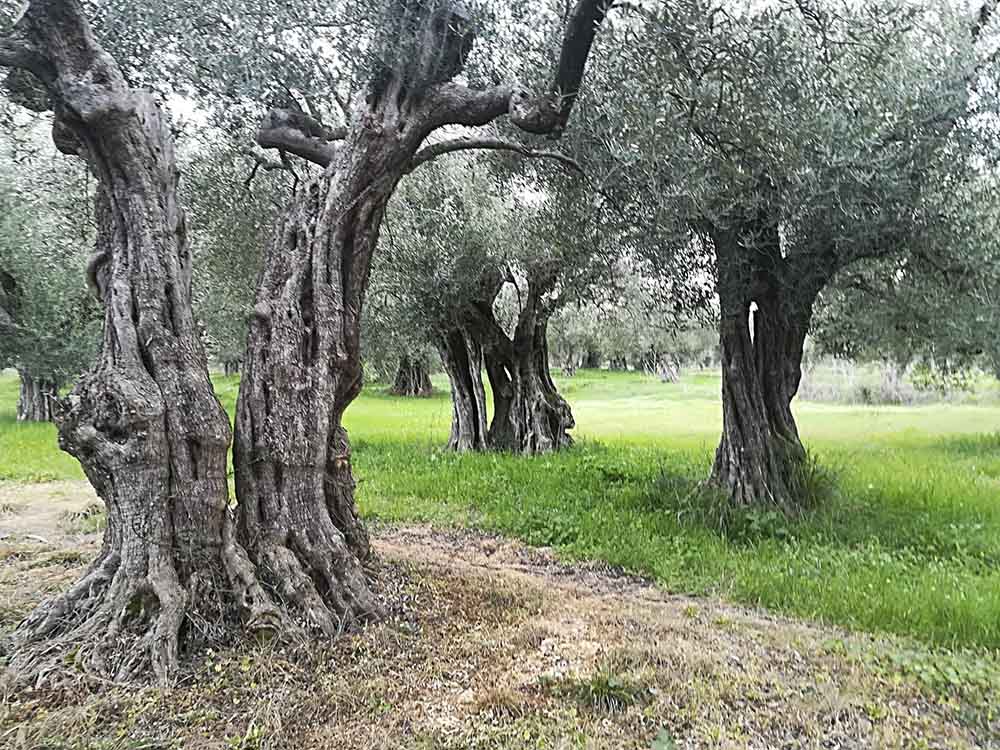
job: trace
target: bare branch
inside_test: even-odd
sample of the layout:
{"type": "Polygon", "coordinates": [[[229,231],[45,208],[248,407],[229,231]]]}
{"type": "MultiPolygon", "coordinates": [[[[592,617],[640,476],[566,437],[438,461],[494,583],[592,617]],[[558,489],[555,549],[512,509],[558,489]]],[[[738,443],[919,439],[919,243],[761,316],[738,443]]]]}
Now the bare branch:
{"type": "Polygon", "coordinates": [[[329,165],[336,152],[335,142],[344,139],[347,134],[347,128],[328,128],[315,118],[300,111],[276,108],[271,110],[262,122],[257,135],[257,142],[261,147],[278,149],[295,155],[324,167],[329,165]]]}
{"type": "Polygon", "coordinates": [[[511,151],[529,158],[548,158],[559,162],[564,166],[584,175],[584,171],[579,163],[572,158],[558,152],[533,149],[522,144],[497,138],[483,137],[479,138],[471,137],[461,137],[439,142],[425,147],[416,153],[410,163],[408,171],[412,171],[422,164],[433,160],[445,154],[465,150],[498,150],[511,151]]]}

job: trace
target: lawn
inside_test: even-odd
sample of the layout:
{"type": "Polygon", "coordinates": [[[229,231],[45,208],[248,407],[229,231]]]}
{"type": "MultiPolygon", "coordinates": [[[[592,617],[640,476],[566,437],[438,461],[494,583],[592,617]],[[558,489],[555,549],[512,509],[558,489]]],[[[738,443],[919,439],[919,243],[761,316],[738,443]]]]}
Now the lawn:
{"type": "MultiPolygon", "coordinates": [[[[718,375],[695,374],[673,385],[634,374],[586,371],[557,382],[575,411],[577,446],[563,454],[529,459],[497,455],[455,455],[442,451],[451,415],[446,383],[436,378],[437,394],[429,399],[393,399],[371,385],[345,416],[353,442],[359,504],[367,517],[476,527],[503,532],[537,545],[549,545],[568,558],[600,559],[652,577],[674,592],[711,595],[860,630],[898,634],[934,647],[997,651],[1000,645],[1000,407],[993,403],[907,407],[870,407],[799,403],[796,410],[804,440],[821,465],[835,474],[836,492],[824,505],[794,522],[767,512],[743,515],[723,530],[703,519],[694,491],[708,469],[721,421],[718,375]]],[[[14,421],[15,377],[0,375],[0,479],[27,481],[83,477],[74,460],[58,451],[52,425],[19,425],[14,421]]],[[[234,378],[217,378],[219,396],[231,412],[238,384],[234,378]]]]}

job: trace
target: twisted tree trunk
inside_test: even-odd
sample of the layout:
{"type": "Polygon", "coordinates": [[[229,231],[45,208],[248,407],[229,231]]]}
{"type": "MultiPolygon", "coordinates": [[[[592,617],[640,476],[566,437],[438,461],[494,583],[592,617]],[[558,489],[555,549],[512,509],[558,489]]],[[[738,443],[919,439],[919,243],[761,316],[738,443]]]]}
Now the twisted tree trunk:
{"type": "Polygon", "coordinates": [[[712,470],[712,480],[724,489],[735,506],[770,505],[789,512],[798,509],[804,498],[803,470],[806,452],[800,440],[791,406],[800,382],[803,347],[815,298],[811,284],[791,285],[791,277],[782,278],[783,265],[772,263],[767,272],[748,268],[745,251],[740,245],[736,231],[718,231],[713,234],[718,262],[721,312],[720,331],[722,365],[723,432],[712,470]],[[751,303],[757,303],[751,323],[751,303]]]}
{"type": "Polygon", "coordinates": [[[17,407],[17,421],[44,422],[54,421],[53,401],[58,398],[58,386],[54,381],[41,377],[35,377],[24,371],[19,370],[20,386],[17,407]]]}
{"type": "Polygon", "coordinates": [[[355,149],[345,144],[345,158],[300,188],[266,252],[250,329],[237,407],[234,458],[241,539],[268,580],[311,626],[332,636],[349,624],[376,615],[378,608],[362,567],[370,552],[368,537],[356,514],[349,439],[340,419],[362,387],[359,339],[360,305],[384,207],[410,154],[396,154],[392,139],[381,140],[377,129],[357,128],[355,149]]]}
{"type": "Polygon", "coordinates": [[[84,157],[98,179],[98,252],[91,266],[105,309],[104,339],[98,363],[77,384],[58,412],[60,446],[76,457],[107,507],[108,524],[101,553],[80,580],[64,593],[40,605],[12,634],[8,666],[20,679],[40,681],[68,667],[121,680],[152,673],[165,680],[176,670],[180,654],[231,636],[242,620],[254,629],[274,631],[278,617],[244,552],[234,542],[227,497],[226,454],[230,433],[228,420],[212,391],[204,355],[192,315],[190,294],[191,256],[186,243],[183,211],[177,203],[177,172],[170,129],[150,94],[130,89],[113,59],[95,42],[76,0],[33,0],[18,25],[15,38],[27,51],[28,66],[47,86],[56,106],[56,141],[61,149],[84,157]]]}
{"type": "Polygon", "coordinates": [[[378,71],[353,104],[348,127],[331,129],[299,111],[272,110],[258,133],[258,144],[298,155],[324,167],[322,175],[305,183],[296,193],[266,254],[257,290],[237,408],[234,461],[239,508],[239,536],[272,588],[312,627],[330,635],[380,610],[362,568],[370,553],[368,538],[356,514],[349,442],[341,417],[361,389],[360,322],[371,263],[386,205],[400,179],[418,165],[450,151],[477,147],[477,139],[461,138],[417,148],[432,132],[448,125],[482,126],[505,114],[521,129],[539,133],[560,132],[568,119],[594,36],[609,6],[600,0],[579,0],[569,16],[559,67],[552,85],[542,96],[530,96],[523,88],[502,85],[479,91],[451,81],[463,68],[474,38],[467,7],[450,0],[406,0],[392,5],[378,40],[378,71]]]}
{"type": "Polygon", "coordinates": [[[547,316],[534,307],[522,312],[513,340],[495,338],[486,351],[486,367],[493,393],[494,411],[488,435],[490,449],[532,455],[563,449],[573,444],[569,431],[575,424],[569,405],[558,392],[550,374],[546,336],[547,330],[547,316]]]}
{"type": "Polygon", "coordinates": [[[450,381],[453,411],[448,449],[458,451],[484,451],[487,447],[487,413],[485,389],[482,378],[483,356],[481,344],[463,329],[455,328],[446,333],[440,340],[439,347],[442,363],[450,381]]]}
{"type": "Polygon", "coordinates": [[[418,356],[410,358],[407,354],[400,357],[394,382],[390,391],[393,395],[409,397],[425,397],[431,395],[433,389],[426,363],[422,357],[418,356]]]}

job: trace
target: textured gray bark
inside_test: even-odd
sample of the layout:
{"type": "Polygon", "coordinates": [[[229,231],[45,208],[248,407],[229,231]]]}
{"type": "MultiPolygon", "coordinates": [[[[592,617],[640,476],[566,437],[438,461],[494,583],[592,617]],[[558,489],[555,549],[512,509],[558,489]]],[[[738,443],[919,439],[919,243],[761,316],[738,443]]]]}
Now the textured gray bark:
{"type": "Polygon", "coordinates": [[[56,114],[56,145],[85,159],[98,180],[98,251],[91,269],[105,308],[104,341],[95,367],[80,379],[58,411],[60,447],[78,458],[87,476],[107,506],[108,525],[101,552],[82,578],[64,593],[40,605],[15,631],[8,646],[8,668],[19,678],[37,683],[69,669],[75,681],[81,671],[120,680],[152,674],[165,681],[177,670],[180,651],[231,637],[242,621],[255,630],[274,630],[276,616],[243,551],[235,544],[227,497],[226,454],[230,433],[228,419],[214,395],[190,307],[191,256],[185,238],[184,214],[177,202],[177,174],[170,128],[150,94],[129,88],[114,60],[97,44],[76,0],[33,0],[12,36],[0,45],[0,64],[23,64],[48,87],[56,114]]]}
{"type": "Polygon", "coordinates": [[[458,452],[487,450],[487,411],[485,390],[482,378],[483,356],[481,344],[462,329],[456,328],[447,332],[439,341],[439,350],[444,368],[449,378],[451,389],[453,412],[448,448],[458,452]]]}
{"type": "Polygon", "coordinates": [[[17,421],[45,422],[54,421],[54,402],[58,395],[58,387],[56,383],[48,379],[35,377],[25,371],[19,371],[20,385],[17,407],[17,421]]]}
{"type": "Polygon", "coordinates": [[[434,155],[417,150],[431,132],[449,125],[479,126],[506,114],[520,128],[534,132],[560,132],[567,122],[573,100],[562,92],[577,91],[591,43],[608,6],[600,0],[580,0],[571,12],[560,65],[550,88],[538,97],[506,84],[479,91],[450,81],[463,69],[473,38],[466,13],[459,4],[407,1],[399,4],[400,18],[388,17],[380,71],[355,102],[348,127],[336,130],[274,112],[258,135],[259,145],[282,149],[324,166],[324,173],[300,186],[265,257],[257,292],[237,407],[234,461],[239,502],[240,538],[272,587],[314,627],[332,636],[349,624],[377,614],[378,608],[362,568],[370,553],[368,539],[355,510],[350,449],[341,416],[361,389],[360,319],[372,261],[386,205],[401,177],[434,155]]]}

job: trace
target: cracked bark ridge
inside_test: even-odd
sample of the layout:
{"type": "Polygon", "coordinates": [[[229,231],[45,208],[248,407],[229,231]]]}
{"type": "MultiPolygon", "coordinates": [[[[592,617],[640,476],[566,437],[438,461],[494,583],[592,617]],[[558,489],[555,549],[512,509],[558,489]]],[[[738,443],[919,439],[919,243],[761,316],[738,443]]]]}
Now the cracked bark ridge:
{"type": "MultiPolygon", "coordinates": [[[[272,113],[258,133],[258,142],[310,159],[325,170],[298,188],[266,253],[257,290],[237,408],[234,459],[239,507],[239,538],[270,587],[311,627],[330,635],[380,613],[363,567],[372,551],[355,509],[350,445],[341,417],[361,389],[360,319],[372,261],[386,206],[399,180],[419,163],[418,148],[433,131],[451,124],[484,125],[512,110],[510,86],[478,91],[450,81],[463,67],[474,36],[462,4],[450,1],[400,0],[388,3],[380,49],[386,50],[378,73],[352,105],[350,124],[340,131],[272,113]]],[[[596,26],[579,28],[574,43],[593,38],[596,26]]],[[[585,10],[605,2],[580,0],[572,17],[585,10]]],[[[582,75],[584,60],[569,73],[582,75]]]]}
{"type": "Polygon", "coordinates": [[[213,393],[190,305],[191,258],[185,237],[184,214],[177,200],[177,176],[170,128],[150,94],[129,88],[114,60],[96,43],[77,0],[32,0],[11,37],[0,42],[0,64],[23,64],[47,87],[55,108],[57,145],[85,159],[98,180],[97,217],[100,294],[105,308],[104,334],[98,361],[57,409],[60,446],[76,457],[107,508],[108,523],[101,552],[80,580],[67,591],[41,604],[18,626],[5,646],[8,673],[18,682],[57,681],[66,670],[124,681],[153,675],[163,682],[175,675],[181,655],[232,637],[244,624],[253,631],[271,633],[278,627],[278,614],[235,538],[227,499],[226,454],[230,433],[227,417],[213,393]]]}
{"type": "Polygon", "coordinates": [[[795,513],[805,499],[804,475],[806,455],[790,405],[800,384],[803,348],[816,297],[824,282],[824,275],[814,268],[808,271],[781,256],[776,229],[764,222],[738,224],[727,229],[715,227],[710,231],[716,249],[721,312],[720,329],[722,372],[723,431],[710,478],[727,493],[733,506],[769,506],[795,513]]]}

